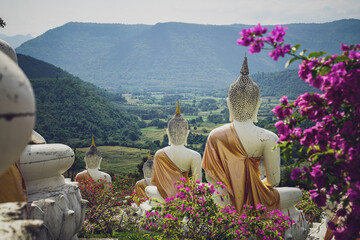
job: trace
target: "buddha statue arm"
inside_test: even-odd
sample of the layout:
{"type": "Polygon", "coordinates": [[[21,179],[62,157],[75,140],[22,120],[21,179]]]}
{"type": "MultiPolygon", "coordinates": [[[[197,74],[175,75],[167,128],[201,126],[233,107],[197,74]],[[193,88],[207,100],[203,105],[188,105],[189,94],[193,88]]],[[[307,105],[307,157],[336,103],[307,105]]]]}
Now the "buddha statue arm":
{"type": "Polygon", "coordinates": [[[198,179],[201,183],[202,181],[202,176],[201,159],[201,155],[199,153],[195,153],[193,158],[192,160],[191,167],[191,171],[194,178],[194,179],[198,179]]]}
{"type": "Polygon", "coordinates": [[[106,181],[111,183],[112,181],[111,176],[110,175],[105,173],[105,179],[106,181]]]}
{"type": "Polygon", "coordinates": [[[261,181],[267,186],[273,187],[277,186],[280,182],[280,149],[278,148],[277,147],[274,151],[273,148],[277,143],[278,138],[275,134],[271,133],[271,135],[264,148],[264,152],[263,153],[266,178],[261,181]]]}

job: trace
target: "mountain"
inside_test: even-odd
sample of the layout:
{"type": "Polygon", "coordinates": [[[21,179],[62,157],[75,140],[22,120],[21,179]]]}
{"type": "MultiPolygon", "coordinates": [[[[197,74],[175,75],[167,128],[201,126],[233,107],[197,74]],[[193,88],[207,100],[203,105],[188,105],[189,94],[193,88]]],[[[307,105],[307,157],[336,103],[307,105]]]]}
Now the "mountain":
{"type": "Polygon", "coordinates": [[[23,43],[33,38],[30,34],[24,35],[20,35],[8,36],[4,34],[0,34],[0,39],[4,40],[5,41],[10,44],[13,48],[15,48],[19,46],[23,43]]]}
{"type": "Polygon", "coordinates": [[[306,92],[315,92],[319,90],[302,81],[298,76],[298,70],[294,69],[284,70],[285,71],[266,73],[256,73],[251,75],[251,78],[257,83],[260,88],[261,97],[271,96],[273,97],[280,98],[283,96],[287,96],[291,99],[295,99],[300,95],[306,92]]]}
{"type": "MultiPolygon", "coordinates": [[[[143,90],[148,91],[166,91],[173,92],[177,89],[197,88],[208,89],[216,89],[228,86],[238,77],[244,54],[248,49],[235,44],[240,30],[251,26],[238,24],[230,25],[207,25],[170,22],[153,25],[136,25],[81,23],[72,22],[48,31],[42,35],[21,45],[15,51],[52,63],[85,80],[107,89],[122,92],[143,90]]],[[[302,47],[311,51],[322,50],[332,54],[339,53],[340,43],[351,44],[358,43],[360,36],[360,20],[350,19],[318,24],[288,24],[286,39],[289,44],[302,43],[302,47]]],[[[286,59],[281,59],[277,62],[273,61],[265,50],[260,54],[248,55],[248,59],[251,73],[273,72],[283,70],[286,59]]],[[[273,26],[267,26],[270,30],[273,26]]]]}
{"type": "Polygon", "coordinates": [[[141,135],[138,125],[139,122],[137,117],[124,113],[112,104],[107,98],[114,98],[113,94],[108,93],[92,84],[75,77],[59,68],[45,62],[35,59],[31,57],[18,54],[19,65],[23,70],[30,80],[35,93],[37,112],[37,117],[35,129],[49,142],[61,142],[79,146],[84,146],[83,143],[87,146],[92,134],[100,140],[96,143],[124,145],[129,145],[141,135]]]}

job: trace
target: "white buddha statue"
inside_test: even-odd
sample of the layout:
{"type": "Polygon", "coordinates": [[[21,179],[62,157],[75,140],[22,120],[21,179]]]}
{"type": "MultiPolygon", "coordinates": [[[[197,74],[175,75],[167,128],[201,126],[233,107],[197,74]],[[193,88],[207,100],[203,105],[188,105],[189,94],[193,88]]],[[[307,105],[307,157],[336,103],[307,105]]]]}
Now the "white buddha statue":
{"type": "Polygon", "coordinates": [[[92,142],[91,146],[87,152],[86,152],[84,160],[85,160],[86,164],[86,170],[85,170],[81,172],[76,175],[76,181],[80,181],[80,179],[84,179],[84,180],[92,178],[92,179],[97,180],[103,179],[104,180],[110,183],[111,183],[111,176],[105,172],[99,171],[101,163],[102,158],[101,153],[97,148],[95,144],[94,137],[92,137],[92,142]]]}
{"type": "Polygon", "coordinates": [[[146,187],[151,185],[152,170],[153,166],[153,160],[151,159],[151,155],[149,150],[148,160],[144,163],[142,170],[143,170],[144,179],[142,179],[136,182],[135,186],[134,195],[135,198],[134,199],[135,203],[139,206],[144,200],[145,199],[150,198],[146,195],[145,190],[146,187]]]}
{"type": "Polygon", "coordinates": [[[262,128],[256,126],[253,122],[257,122],[257,114],[260,104],[260,92],[259,88],[248,75],[247,59],[245,57],[240,76],[237,81],[230,86],[229,90],[228,105],[231,123],[222,126],[213,130],[209,135],[203,158],[202,166],[206,173],[207,180],[216,186],[216,182],[222,182],[227,188],[217,190],[229,196],[223,203],[218,197],[216,200],[218,204],[223,205],[232,204],[240,214],[244,204],[255,206],[260,202],[269,210],[280,209],[287,215],[289,211],[292,217],[298,216],[298,212],[295,210],[294,205],[301,200],[302,194],[300,189],[287,187],[275,188],[280,183],[280,148],[273,150],[273,147],[277,144],[278,138],[274,133],[262,128]],[[259,164],[263,157],[266,178],[260,180],[259,164]]]}
{"type": "Polygon", "coordinates": [[[0,159],[0,203],[9,202],[26,202],[27,195],[23,178],[19,168],[19,159],[21,154],[29,140],[35,121],[35,101],[33,91],[29,81],[21,69],[17,66],[17,57],[14,49],[6,42],[0,39],[0,144],[0,150],[1,154],[0,159]]]}
{"type": "Polygon", "coordinates": [[[194,178],[202,181],[201,162],[201,155],[197,152],[185,147],[187,139],[189,133],[187,120],[182,117],[179,105],[178,101],[174,117],[168,122],[167,132],[169,140],[169,146],[166,147],[157,151],[154,157],[154,162],[151,181],[151,186],[146,187],[145,191],[148,196],[156,199],[162,203],[166,198],[175,196],[177,192],[176,186],[173,184],[181,179],[179,178],[184,178],[188,179],[188,173],[190,169],[194,178]]]}

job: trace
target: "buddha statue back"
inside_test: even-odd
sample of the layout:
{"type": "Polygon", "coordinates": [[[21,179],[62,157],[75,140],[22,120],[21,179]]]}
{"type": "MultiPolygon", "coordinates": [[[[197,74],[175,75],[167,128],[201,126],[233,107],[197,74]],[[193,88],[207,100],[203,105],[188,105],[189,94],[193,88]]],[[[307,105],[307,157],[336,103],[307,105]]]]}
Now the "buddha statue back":
{"type": "MultiPolygon", "coordinates": [[[[300,190],[296,188],[273,188],[280,183],[280,152],[279,148],[272,150],[277,143],[278,137],[273,133],[265,129],[258,127],[253,123],[257,121],[257,114],[260,104],[260,90],[256,83],[248,76],[249,73],[247,61],[246,56],[241,71],[241,76],[230,87],[227,101],[230,115],[229,113],[231,123],[215,129],[209,135],[202,165],[206,173],[207,180],[213,184],[219,181],[229,185],[223,193],[230,194],[230,199],[224,203],[218,200],[220,205],[237,203],[238,199],[245,196],[238,196],[234,191],[240,187],[243,181],[250,181],[242,179],[235,173],[231,173],[231,170],[237,167],[244,168],[246,173],[252,167],[256,174],[260,170],[258,165],[263,157],[266,177],[260,181],[260,176],[253,178],[258,182],[255,186],[260,186],[265,191],[269,191],[267,198],[271,198],[278,199],[279,204],[273,205],[272,201],[268,201],[270,205],[266,207],[283,209],[285,214],[295,203],[301,200],[302,195],[300,190]],[[217,155],[211,150],[219,148],[218,152],[235,151],[241,151],[244,158],[243,163],[240,161],[232,163],[230,159],[215,159],[211,156],[217,155]],[[236,164],[231,166],[230,170],[222,169],[213,170],[219,161],[225,164],[236,164]],[[229,138],[225,145],[216,145],[225,135],[229,138]],[[230,146],[231,142],[237,147],[230,146]],[[249,159],[254,165],[250,166],[249,159]]],[[[241,212],[242,206],[237,206],[237,210],[241,212]]],[[[266,206],[265,202],[262,203],[266,206]]]]}
{"type": "MultiPolygon", "coordinates": [[[[285,214],[288,214],[296,221],[300,219],[299,211],[295,209],[294,205],[301,200],[302,194],[299,189],[286,187],[274,188],[280,183],[280,148],[272,149],[277,145],[278,138],[275,134],[254,124],[257,120],[257,113],[260,106],[260,90],[256,83],[250,78],[248,69],[247,58],[245,57],[241,71],[241,76],[230,87],[227,101],[229,110],[229,119],[232,123],[224,125],[211,131],[208,137],[203,159],[202,166],[205,171],[207,180],[214,185],[218,182],[223,182],[226,187],[225,189],[218,188],[217,191],[228,196],[225,201],[215,196],[215,201],[220,205],[233,205],[238,212],[242,212],[243,205],[249,205],[256,206],[259,202],[266,206],[268,210],[279,209],[285,214]],[[266,177],[261,180],[260,175],[259,166],[262,159],[263,159],[266,177]]],[[[307,221],[303,220],[300,225],[294,225],[286,234],[285,239],[305,239],[308,229],[307,221]]]]}
{"type": "Polygon", "coordinates": [[[81,179],[85,180],[91,178],[94,180],[99,180],[101,179],[111,183],[111,176],[105,172],[99,171],[102,159],[102,157],[101,153],[98,149],[95,144],[94,137],[92,137],[92,142],[90,147],[85,154],[84,161],[85,159],[86,166],[86,170],[85,170],[81,172],[76,175],[76,181],[80,181],[81,179]]]}
{"type": "Polygon", "coordinates": [[[187,120],[182,117],[178,101],[177,103],[175,114],[168,124],[167,132],[169,140],[169,146],[166,147],[157,151],[154,158],[154,166],[153,168],[151,186],[146,187],[146,194],[151,197],[163,202],[167,197],[171,197],[175,195],[177,191],[174,187],[174,182],[183,177],[188,178],[188,173],[190,168],[195,179],[202,180],[201,167],[201,157],[199,153],[185,147],[187,138],[189,133],[187,120]]]}

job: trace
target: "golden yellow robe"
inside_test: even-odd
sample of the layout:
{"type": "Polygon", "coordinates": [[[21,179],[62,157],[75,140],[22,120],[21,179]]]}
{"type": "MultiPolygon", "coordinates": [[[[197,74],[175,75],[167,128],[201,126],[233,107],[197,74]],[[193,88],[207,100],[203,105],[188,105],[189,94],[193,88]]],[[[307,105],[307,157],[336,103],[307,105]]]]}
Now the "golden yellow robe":
{"type": "Polygon", "coordinates": [[[4,172],[0,177],[0,203],[11,202],[26,202],[27,200],[27,196],[25,184],[21,173],[17,164],[18,163],[14,163],[11,167],[4,172]]]}
{"type": "Polygon", "coordinates": [[[135,184],[134,195],[134,199],[135,203],[139,206],[144,200],[145,199],[150,198],[146,195],[145,190],[145,188],[148,186],[145,180],[146,179],[143,179],[139,181],[135,184]]]}
{"type": "Polygon", "coordinates": [[[280,199],[278,191],[264,184],[260,178],[259,164],[261,160],[261,157],[255,158],[249,158],[232,124],[227,124],[212,131],[207,140],[202,163],[202,167],[208,175],[216,181],[221,182],[225,185],[231,201],[238,213],[241,213],[244,205],[256,206],[258,203],[262,203],[269,210],[280,209],[280,199]]]}
{"type": "Polygon", "coordinates": [[[174,184],[182,178],[186,178],[187,181],[189,181],[188,174],[189,170],[186,172],[182,172],[168,157],[163,149],[157,151],[154,157],[154,160],[152,174],[152,179],[151,184],[156,186],[161,196],[165,199],[169,197],[175,197],[177,192],[177,188],[174,184]]]}

